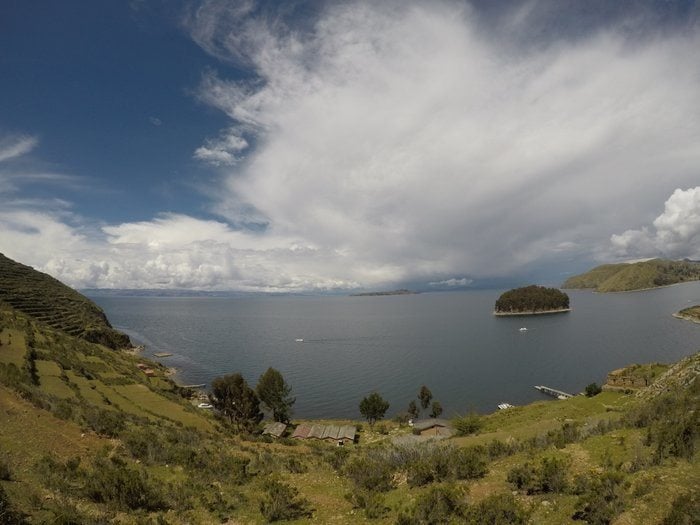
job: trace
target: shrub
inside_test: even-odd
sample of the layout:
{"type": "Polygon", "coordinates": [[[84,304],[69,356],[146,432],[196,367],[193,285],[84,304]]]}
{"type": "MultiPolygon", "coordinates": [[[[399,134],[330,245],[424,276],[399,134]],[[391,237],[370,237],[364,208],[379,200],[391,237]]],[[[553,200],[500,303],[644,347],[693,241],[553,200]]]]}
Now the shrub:
{"type": "Polygon", "coordinates": [[[2,485],[0,485],[0,522],[4,525],[18,525],[24,523],[22,515],[13,508],[2,485]]]}
{"type": "Polygon", "coordinates": [[[367,453],[362,456],[357,456],[348,461],[343,469],[346,476],[353,482],[356,487],[370,491],[375,491],[384,492],[393,488],[393,469],[387,458],[375,451],[371,453],[367,453]]]}
{"type": "Polygon", "coordinates": [[[124,415],[118,411],[105,410],[94,408],[87,408],[83,413],[83,418],[88,428],[101,435],[108,437],[116,437],[125,427],[124,415]]]}
{"type": "Polygon", "coordinates": [[[528,523],[530,512],[526,509],[510,494],[493,494],[483,500],[477,505],[470,508],[466,520],[471,525],[523,525],[528,523]]]}
{"type": "Polygon", "coordinates": [[[593,397],[597,395],[602,392],[602,388],[596,383],[595,382],[591,383],[585,387],[585,395],[588,397],[593,397]]]}
{"type": "Polygon", "coordinates": [[[453,486],[449,485],[434,486],[428,491],[422,494],[418,497],[410,514],[400,516],[398,523],[421,525],[428,525],[448,523],[457,520],[463,521],[468,509],[462,492],[453,486]]]}
{"type": "Polygon", "coordinates": [[[385,516],[389,509],[384,503],[384,498],[382,494],[374,491],[368,491],[355,488],[354,490],[346,495],[346,498],[354,507],[363,509],[365,516],[369,519],[377,519],[385,516]]]}
{"type": "Polygon", "coordinates": [[[529,494],[537,493],[560,492],[564,491],[568,485],[567,479],[568,463],[565,458],[555,457],[543,457],[538,465],[529,462],[516,466],[508,473],[507,480],[520,490],[524,490],[529,494]]]}
{"type": "Polygon", "coordinates": [[[452,424],[458,435],[469,435],[477,432],[482,428],[483,424],[482,418],[476,412],[471,412],[464,416],[458,416],[452,419],[452,424]]]}
{"type": "Polygon", "coordinates": [[[588,490],[578,498],[573,519],[584,520],[590,525],[607,525],[624,510],[624,477],[621,473],[614,471],[608,471],[597,477],[591,478],[588,490]]]}
{"type": "Polygon", "coordinates": [[[299,519],[305,517],[311,517],[313,512],[308,501],[303,498],[299,498],[297,489],[281,482],[276,480],[270,480],[264,486],[265,496],[260,503],[260,510],[265,519],[269,522],[284,520],[299,519]]]}
{"type": "Polygon", "coordinates": [[[661,525],[697,525],[700,515],[700,491],[696,490],[682,494],[675,499],[672,504],[671,510],[661,523],[661,525]]]}
{"type": "Polygon", "coordinates": [[[485,476],[488,471],[486,458],[483,449],[479,447],[469,447],[471,448],[457,449],[453,455],[454,459],[453,464],[453,468],[455,473],[455,477],[462,480],[471,479],[477,479],[485,476]]]}
{"type": "Polygon", "coordinates": [[[144,470],[137,470],[120,463],[103,459],[98,459],[93,466],[92,472],[87,477],[84,489],[85,496],[98,503],[110,503],[120,508],[133,510],[140,509],[151,511],[166,509],[167,505],[163,496],[144,470]]]}

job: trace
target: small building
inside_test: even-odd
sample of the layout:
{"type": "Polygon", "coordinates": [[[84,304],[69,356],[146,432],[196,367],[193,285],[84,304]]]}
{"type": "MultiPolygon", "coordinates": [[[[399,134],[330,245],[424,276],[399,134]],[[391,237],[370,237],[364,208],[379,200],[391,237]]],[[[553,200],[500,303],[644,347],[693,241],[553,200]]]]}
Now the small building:
{"type": "Polygon", "coordinates": [[[356,427],[351,425],[330,425],[310,424],[304,423],[297,426],[291,437],[301,439],[315,439],[332,443],[336,443],[339,447],[347,444],[354,443],[356,432],[356,427]]]}
{"type": "Polygon", "coordinates": [[[445,419],[433,418],[427,418],[429,419],[415,420],[413,423],[414,432],[422,436],[445,437],[451,437],[454,433],[451,422],[445,419]]]}
{"type": "Polygon", "coordinates": [[[279,438],[282,437],[286,430],[287,426],[286,424],[279,422],[271,422],[266,425],[263,430],[262,435],[269,435],[275,438],[279,438]]]}

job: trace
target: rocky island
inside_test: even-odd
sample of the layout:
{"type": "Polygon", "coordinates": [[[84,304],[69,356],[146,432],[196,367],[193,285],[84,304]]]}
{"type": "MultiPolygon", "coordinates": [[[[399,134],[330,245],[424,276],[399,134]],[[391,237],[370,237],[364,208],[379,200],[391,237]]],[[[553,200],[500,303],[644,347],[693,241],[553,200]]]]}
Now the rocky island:
{"type": "Polygon", "coordinates": [[[506,292],[501,295],[496,302],[495,306],[494,315],[500,316],[519,315],[533,315],[568,312],[570,311],[569,298],[567,294],[555,288],[550,288],[534,285],[513,289],[506,292]]]}
{"type": "Polygon", "coordinates": [[[683,309],[672,315],[679,319],[686,320],[697,323],[700,323],[700,305],[696,305],[688,308],[683,309]]]}

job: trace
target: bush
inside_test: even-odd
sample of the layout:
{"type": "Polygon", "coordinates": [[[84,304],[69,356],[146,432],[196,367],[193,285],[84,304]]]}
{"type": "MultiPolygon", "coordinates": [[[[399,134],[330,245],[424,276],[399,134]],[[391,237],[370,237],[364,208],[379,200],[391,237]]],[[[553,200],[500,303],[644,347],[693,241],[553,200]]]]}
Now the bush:
{"type": "Polygon", "coordinates": [[[467,513],[468,508],[464,499],[464,494],[455,487],[447,485],[442,485],[433,487],[428,491],[420,495],[417,499],[409,515],[403,514],[399,516],[398,524],[427,525],[450,523],[457,520],[462,523],[467,513]]]}
{"type": "Polygon", "coordinates": [[[661,525],[698,525],[700,518],[700,491],[696,490],[683,494],[677,497],[672,504],[671,510],[661,523],[661,525]]]}
{"type": "Polygon", "coordinates": [[[119,508],[132,510],[141,509],[152,511],[166,509],[167,505],[162,495],[154,483],[152,483],[146,471],[130,468],[121,463],[103,459],[99,459],[95,463],[91,472],[87,477],[84,489],[85,496],[98,503],[111,503],[119,508]]]}
{"type": "Polygon", "coordinates": [[[589,480],[589,489],[579,497],[573,519],[586,521],[588,525],[607,525],[624,510],[624,492],[625,486],[624,477],[621,473],[614,471],[609,471],[589,480]]]}
{"type": "Polygon", "coordinates": [[[368,491],[356,488],[353,491],[346,495],[346,498],[354,507],[363,509],[365,516],[369,519],[377,519],[385,516],[389,509],[384,503],[384,498],[382,494],[374,491],[368,491]]]}
{"type": "Polygon", "coordinates": [[[515,466],[508,474],[507,481],[513,484],[517,489],[526,491],[529,494],[538,493],[561,492],[567,488],[568,484],[567,480],[568,462],[565,458],[555,457],[543,457],[538,465],[528,462],[522,465],[515,466]]]}
{"type": "Polygon", "coordinates": [[[88,408],[83,413],[83,418],[88,428],[101,435],[108,437],[116,437],[125,427],[124,415],[120,412],[108,410],[104,410],[95,408],[88,408]]]}
{"type": "Polygon", "coordinates": [[[452,419],[452,424],[458,435],[467,435],[476,433],[483,427],[483,422],[480,416],[474,412],[471,412],[464,416],[458,416],[452,419]]]}
{"type": "Polygon", "coordinates": [[[0,522],[4,525],[18,525],[24,523],[22,515],[13,508],[2,485],[0,485],[0,522]]]}
{"type": "Polygon", "coordinates": [[[593,397],[597,395],[602,392],[602,389],[597,383],[593,382],[585,387],[585,395],[588,397],[593,397]]]}
{"type": "Polygon", "coordinates": [[[481,447],[470,447],[456,450],[454,454],[453,468],[457,479],[463,480],[472,479],[476,479],[484,477],[488,471],[485,453],[481,447]]]}
{"type": "Polygon", "coordinates": [[[346,476],[353,482],[356,487],[370,491],[374,491],[385,492],[393,488],[393,468],[387,459],[376,451],[361,456],[357,456],[348,461],[343,469],[346,476]]]}
{"type": "Polygon", "coordinates": [[[311,517],[313,512],[308,501],[303,498],[299,498],[297,489],[281,482],[274,480],[270,480],[265,484],[264,489],[266,493],[264,498],[260,503],[260,510],[265,519],[270,522],[285,520],[299,519],[305,517],[311,517]]]}
{"type": "Polygon", "coordinates": [[[467,517],[467,522],[471,525],[523,525],[528,523],[530,512],[526,509],[510,494],[493,494],[483,500],[477,505],[470,508],[467,517]]]}

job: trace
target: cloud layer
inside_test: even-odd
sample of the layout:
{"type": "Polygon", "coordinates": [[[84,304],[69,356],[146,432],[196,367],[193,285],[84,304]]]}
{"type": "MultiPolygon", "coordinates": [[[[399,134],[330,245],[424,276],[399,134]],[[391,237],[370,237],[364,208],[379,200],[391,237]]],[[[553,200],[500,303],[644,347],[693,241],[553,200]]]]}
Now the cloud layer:
{"type": "MultiPolygon", "coordinates": [[[[327,5],[309,24],[293,25],[251,3],[209,0],[188,16],[187,27],[195,43],[223,61],[247,68],[249,78],[235,81],[213,71],[204,72],[197,98],[230,116],[230,125],[193,152],[195,158],[218,167],[224,175],[210,209],[219,219],[206,220],[168,212],[148,221],[99,226],[60,207],[5,207],[0,213],[1,251],[79,286],[151,288],[162,287],[290,291],[383,286],[410,281],[462,287],[477,278],[509,276],[541,264],[656,254],[693,255],[687,244],[697,240],[698,190],[673,190],[696,186],[700,167],[700,35],[695,28],[678,31],[633,30],[636,20],[625,19],[568,39],[557,34],[526,38],[535,11],[520,9],[502,14],[491,27],[464,3],[348,2],[327,5]],[[662,216],[654,220],[655,231],[633,229],[652,220],[663,200],[673,193],[662,216]]],[[[0,160],[14,160],[35,147],[35,143],[0,144],[0,160]]]]}

